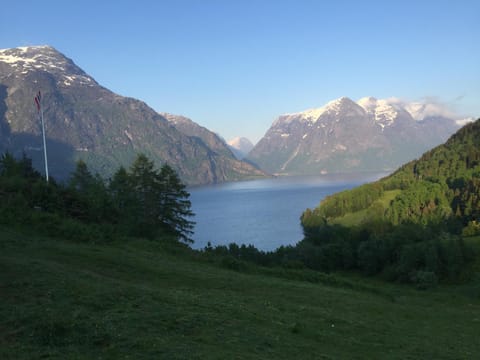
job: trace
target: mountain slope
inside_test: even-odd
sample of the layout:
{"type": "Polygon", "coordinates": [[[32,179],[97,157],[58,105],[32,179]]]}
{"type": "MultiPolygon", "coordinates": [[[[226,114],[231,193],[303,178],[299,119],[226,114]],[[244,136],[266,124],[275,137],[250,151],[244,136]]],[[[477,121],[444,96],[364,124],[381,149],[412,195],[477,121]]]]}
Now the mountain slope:
{"type": "MultiPolygon", "coordinates": [[[[169,121],[139,100],[120,96],[101,86],[70,60],[50,46],[39,46],[0,50],[0,151],[8,150],[17,154],[23,151],[32,157],[37,168],[42,169],[42,161],[40,129],[33,98],[38,91],[42,91],[46,126],[50,171],[56,178],[66,178],[72,169],[76,159],[84,159],[92,170],[108,177],[119,165],[130,165],[137,152],[143,152],[159,163],[167,162],[174,167],[184,181],[190,184],[208,183],[238,179],[238,171],[229,167],[234,163],[218,154],[205,143],[176,129],[169,121]]],[[[251,175],[249,168],[244,168],[241,176],[258,176],[257,172],[251,175]]]]}
{"type": "Polygon", "coordinates": [[[205,144],[211,152],[212,158],[216,159],[215,167],[216,169],[215,182],[245,179],[255,177],[262,177],[267,175],[264,172],[248,163],[238,160],[223,139],[221,139],[218,135],[194,122],[190,119],[183,116],[165,113],[160,114],[165,117],[177,130],[191,138],[196,140],[200,143],[205,144]]]}
{"type": "Polygon", "coordinates": [[[458,127],[453,119],[428,117],[419,121],[414,118],[403,105],[392,100],[378,100],[374,98],[362,98],[357,103],[346,97],[331,101],[321,108],[308,110],[298,113],[282,115],[272,125],[265,135],[248,155],[248,159],[270,172],[284,174],[315,174],[329,172],[368,171],[379,171],[390,170],[418,156],[428,149],[446,140],[458,127]]]}

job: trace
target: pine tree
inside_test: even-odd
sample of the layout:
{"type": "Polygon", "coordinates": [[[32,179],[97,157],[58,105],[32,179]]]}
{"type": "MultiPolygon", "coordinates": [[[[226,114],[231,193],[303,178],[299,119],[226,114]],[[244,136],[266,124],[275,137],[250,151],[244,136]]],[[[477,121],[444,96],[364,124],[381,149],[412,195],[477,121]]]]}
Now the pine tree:
{"type": "Polygon", "coordinates": [[[161,203],[161,211],[160,220],[165,228],[170,232],[187,242],[194,242],[189,236],[193,234],[194,222],[187,219],[194,215],[191,209],[191,203],[189,200],[189,193],[185,190],[186,186],[182,183],[174,169],[167,164],[162,166],[159,175],[159,180],[161,183],[162,190],[161,203]]]}
{"type": "Polygon", "coordinates": [[[78,160],[75,171],[72,174],[69,183],[70,196],[72,197],[75,212],[79,212],[77,217],[84,220],[98,222],[108,222],[110,219],[110,214],[111,202],[104,182],[99,175],[92,175],[86,164],[83,160],[78,160]]]}
{"type": "Polygon", "coordinates": [[[144,154],[140,154],[131,167],[129,177],[138,208],[135,221],[139,235],[153,237],[161,230],[170,234],[186,242],[193,242],[190,238],[194,224],[192,221],[188,220],[193,214],[190,208],[189,193],[185,190],[185,186],[180,180],[175,171],[168,165],[163,165],[160,171],[155,170],[153,161],[149,160],[144,154]]]}

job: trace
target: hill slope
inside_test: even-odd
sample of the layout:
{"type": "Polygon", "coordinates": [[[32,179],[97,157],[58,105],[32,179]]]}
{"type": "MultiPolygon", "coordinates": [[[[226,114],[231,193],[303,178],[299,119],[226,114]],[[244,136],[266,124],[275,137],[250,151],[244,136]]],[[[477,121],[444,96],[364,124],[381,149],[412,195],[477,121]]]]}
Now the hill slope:
{"type": "Polygon", "coordinates": [[[184,182],[192,184],[231,180],[258,175],[247,163],[234,162],[233,155],[218,153],[206,143],[179,131],[161,115],[139,100],[120,96],[103,87],[65,56],[50,46],[39,46],[0,50],[0,152],[7,150],[17,154],[27,153],[38,169],[42,169],[41,134],[33,99],[37,92],[41,89],[45,111],[50,171],[56,178],[65,178],[72,171],[75,160],[84,159],[92,170],[108,176],[121,165],[126,166],[132,162],[138,152],[142,152],[159,163],[168,162],[179,174],[184,182]],[[240,174],[235,168],[241,168],[240,174]]]}
{"type": "Polygon", "coordinates": [[[312,216],[333,221],[346,215],[367,210],[370,215],[367,219],[374,217],[383,219],[395,225],[406,222],[424,223],[440,221],[453,216],[466,225],[468,221],[480,219],[480,119],[475,122],[467,125],[454,134],[446,143],[427,152],[419,159],[406,164],[391,175],[374,183],[327,197],[314,212],[312,216]],[[393,194],[393,199],[384,200],[393,194]]]}
{"type": "Polygon", "coordinates": [[[480,344],[477,340],[480,308],[474,292],[467,296],[464,288],[446,288],[431,292],[420,292],[405,288],[345,279],[286,270],[271,271],[256,267],[241,273],[221,268],[181,249],[139,240],[126,241],[104,245],[82,244],[44,238],[26,237],[0,228],[0,305],[0,358],[5,359],[26,359],[39,358],[62,359],[118,358],[215,359],[237,358],[254,359],[296,359],[300,353],[302,358],[383,358],[388,354],[389,359],[424,358],[446,359],[475,357],[480,351],[480,344]],[[318,283],[285,279],[302,276],[318,283]]]}
{"type": "Polygon", "coordinates": [[[301,220],[305,237],[297,246],[297,251],[309,266],[325,270],[358,270],[368,275],[378,275],[391,281],[410,282],[422,288],[434,286],[438,282],[461,282],[479,275],[473,265],[480,257],[478,241],[470,241],[466,238],[480,233],[480,120],[461,129],[444,144],[426,153],[418,160],[408,163],[391,175],[381,180],[327,197],[314,210],[308,209],[302,214],[301,220]]]}

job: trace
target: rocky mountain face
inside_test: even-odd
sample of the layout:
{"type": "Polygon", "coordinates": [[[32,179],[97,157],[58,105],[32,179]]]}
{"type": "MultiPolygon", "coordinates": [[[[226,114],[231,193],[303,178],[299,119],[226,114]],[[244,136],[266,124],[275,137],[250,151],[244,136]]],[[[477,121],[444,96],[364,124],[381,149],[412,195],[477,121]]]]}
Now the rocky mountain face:
{"type": "Polygon", "coordinates": [[[191,138],[197,140],[199,144],[206,144],[214,157],[220,157],[215,164],[216,172],[215,182],[233,180],[239,180],[254,177],[262,177],[266,176],[265,172],[244,161],[239,161],[223,139],[213,132],[197,124],[190,119],[183,116],[166,113],[160,114],[165,117],[177,130],[191,138]]]}
{"type": "Polygon", "coordinates": [[[251,150],[252,150],[254,146],[250,140],[244,137],[237,137],[228,141],[228,143],[227,143],[229,147],[238,159],[242,159],[246,157],[251,150]]]}
{"type": "Polygon", "coordinates": [[[267,171],[280,174],[311,174],[358,171],[384,171],[393,169],[406,162],[419,156],[425,151],[443,142],[460,127],[453,119],[435,115],[434,111],[422,112],[425,116],[419,119],[422,114],[420,107],[409,106],[394,99],[380,100],[371,97],[363,98],[356,102],[346,97],[343,97],[332,101],[320,108],[280,116],[273,124],[264,136],[248,155],[248,159],[267,171]]]}
{"type": "Polygon", "coordinates": [[[182,180],[189,184],[204,184],[260,176],[259,171],[245,163],[236,161],[231,153],[211,145],[202,137],[180,130],[164,117],[139,100],[120,96],[103,87],[66,57],[50,46],[39,46],[0,50],[0,151],[9,151],[15,154],[25,153],[33,159],[34,164],[40,171],[43,167],[41,129],[34,98],[38,91],[42,91],[42,100],[45,117],[50,174],[59,179],[65,179],[73,168],[76,160],[84,159],[93,171],[107,177],[121,165],[129,166],[139,152],[145,153],[159,164],[167,162],[177,170],[182,180]]]}

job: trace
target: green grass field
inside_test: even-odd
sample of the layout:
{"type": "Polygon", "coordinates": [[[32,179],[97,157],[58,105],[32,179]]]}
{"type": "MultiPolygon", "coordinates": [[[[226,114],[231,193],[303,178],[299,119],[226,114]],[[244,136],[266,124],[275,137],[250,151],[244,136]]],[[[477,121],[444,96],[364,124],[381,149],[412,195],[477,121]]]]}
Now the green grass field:
{"type": "Polygon", "coordinates": [[[0,359],[476,359],[480,353],[480,277],[468,284],[418,291],[411,287],[388,284],[351,275],[315,276],[310,272],[264,269],[246,265],[241,272],[227,269],[187,250],[140,240],[133,240],[105,245],[84,244],[26,236],[0,229],[0,359]]]}
{"type": "MultiPolygon", "coordinates": [[[[364,221],[370,218],[370,207],[356,212],[351,213],[347,213],[347,214],[341,217],[333,219],[331,223],[347,226],[355,226],[360,224],[364,221]]],[[[373,204],[381,204],[384,209],[388,208],[391,202],[395,197],[401,193],[401,190],[392,190],[388,191],[385,191],[382,197],[373,204]]]]}

